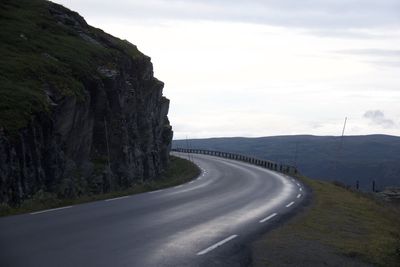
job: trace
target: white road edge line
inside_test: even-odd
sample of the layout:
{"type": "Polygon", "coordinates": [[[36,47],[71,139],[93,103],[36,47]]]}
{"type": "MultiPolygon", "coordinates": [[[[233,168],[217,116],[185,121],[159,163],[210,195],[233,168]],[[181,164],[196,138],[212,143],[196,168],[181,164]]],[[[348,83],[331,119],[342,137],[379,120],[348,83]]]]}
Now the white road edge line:
{"type": "Polygon", "coordinates": [[[175,188],[179,188],[183,186],[184,185],[179,185],[177,186],[173,187],[175,188]]]}
{"type": "Polygon", "coordinates": [[[164,189],[162,189],[158,190],[149,192],[150,193],[155,193],[160,192],[164,189]]]}
{"type": "Polygon", "coordinates": [[[291,206],[296,202],[293,201],[291,202],[285,206],[287,207],[287,208],[291,206]]]}
{"type": "Polygon", "coordinates": [[[299,194],[298,193],[297,198],[299,198],[303,195],[299,194]]]}
{"type": "Polygon", "coordinates": [[[263,219],[259,221],[259,223],[263,223],[268,220],[269,220],[277,215],[277,213],[274,213],[270,215],[263,219]]]}
{"type": "Polygon", "coordinates": [[[187,184],[191,184],[195,182],[193,181],[192,181],[187,184]]]}
{"type": "Polygon", "coordinates": [[[103,200],[106,201],[111,201],[127,198],[129,198],[129,196],[121,196],[123,197],[119,197],[103,200]]]}
{"type": "Polygon", "coordinates": [[[232,235],[228,237],[223,240],[218,242],[211,246],[197,253],[198,256],[203,255],[213,250],[218,247],[223,245],[224,244],[237,237],[239,235],[232,235]]]}
{"type": "Polygon", "coordinates": [[[63,207],[51,209],[44,210],[30,213],[30,215],[32,215],[48,212],[55,211],[59,210],[66,209],[73,207],[74,206],[65,206],[67,207],[63,207]]]}

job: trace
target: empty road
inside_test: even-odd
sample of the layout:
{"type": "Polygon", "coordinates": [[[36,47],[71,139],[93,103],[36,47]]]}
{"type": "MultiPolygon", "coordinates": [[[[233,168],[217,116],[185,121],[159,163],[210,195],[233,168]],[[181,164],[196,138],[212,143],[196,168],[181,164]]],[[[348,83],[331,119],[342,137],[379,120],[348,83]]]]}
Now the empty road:
{"type": "Polygon", "coordinates": [[[246,163],[204,155],[192,155],[194,161],[202,170],[201,176],[191,182],[175,187],[130,196],[21,215],[0,218],[0,266],[4,267],[25,266],[51,267],[58,266],[144,266],[233,266],[244,244],[253,237],[264,231],[278,218],[296,208],[304,198],[305,191],[302,184],[286,176],[246,163]]]}

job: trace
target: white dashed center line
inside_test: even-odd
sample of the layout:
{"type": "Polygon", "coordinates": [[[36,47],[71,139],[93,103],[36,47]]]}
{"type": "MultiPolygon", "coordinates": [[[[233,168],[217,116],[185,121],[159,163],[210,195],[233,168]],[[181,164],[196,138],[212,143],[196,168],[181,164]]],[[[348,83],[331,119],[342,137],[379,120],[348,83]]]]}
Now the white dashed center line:
{"type": "Polygon", "coordinates": [[[300,198],[301,196],[301,194],[299,194],[298,193],[297,198],[300,198]]]}
{"type": "Polygon", "coordinates": [[[287,207],[287,208],[291,206],[296,202],[293,201],[291,202],[285,206],[287,207]]]}
{"type": "Polygon", "coordinates": [[[302,188],[300,186],[299,190],[302,191],[302,188]]]}
{"type": "Polygon", "coordinates": [[[223,239],[225,240],[220,241],[209,247],[197,253],[197,255],[203,255],[213,250],[218,247],[223,245],[224,244],[237,237],[239,235],[233,235],[229,236],[230,237],[223,239]]]}
{"type": "Polygon", "coordinates": [[[263,219],[258,222],[263,223],[266,221],[271,219],[277,215],[277,213],[274,213],[270,215],[263,219]]]}

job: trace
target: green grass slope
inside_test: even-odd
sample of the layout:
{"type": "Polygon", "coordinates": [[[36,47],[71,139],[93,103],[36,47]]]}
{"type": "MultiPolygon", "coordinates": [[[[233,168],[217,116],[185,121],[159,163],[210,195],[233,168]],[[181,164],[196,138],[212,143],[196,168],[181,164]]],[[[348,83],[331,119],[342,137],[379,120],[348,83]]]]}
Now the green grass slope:
{"type": "Polygon", "coordinates": [[[0,36],[0,126],[11,133],[27,125],[32,114],[39,112],[48,112],[51,108],[45,92],[46,88],[58,88],[60,95],[75,95],[84,100],[83,90],[85,81],[90,77],[94,78],[98,76],[97,67],[103,64],[111,64],[124,54],[135,58],[143,56],[134,46],[125,41],[112,37],[100,30],[87,25],[83,19],[76,13],[65,9],[67,14],[72,14],[76,21],[68,21],[61,23],[56,19],[57,11],[64,8],[50,2],[42,0],[1,0],[0,5],[0,23],[1,27],[0,36]],[[100,39],[106,40],[111,45],[105,46],[95,41],[88,41],[87,35],[95,36],[100,39]],[[76,22],[84,26],[84,30],[76,28],[76,22]]]}
{"type": "Polygon", "coordinates": [[[63,199],[57,198],[55,194],[43,192],[38,193],[31,199],[24,201],[20,206],[15,208],[4,205],[0,207],[0,216],[4,216],[35,211],[71,205],[79,204],[87,202],[112,198],[141,193],[160,189],[170,187],[187,182],[197,177],[200,173],[200,169],[194,163],[182,158],[171,156],[170,159],[170,163],[164,175],[160,179],[144,182],[146,183],[139,183],[123,191],[116,191],[104,194],[88,195],[72,199],[63,199]]]}
{"type": "Polygon", "coordinates": [[[400,211],[395,207],[379,202],[370,196],[361,193],[350,191],[344,188],[330,183],[303,178],[302,179],[313,191],[313,203],[283,227],[276,229],[266,235],[254,244],[253,248],[254,266],[388,266],[400,266],[400,211]]]}

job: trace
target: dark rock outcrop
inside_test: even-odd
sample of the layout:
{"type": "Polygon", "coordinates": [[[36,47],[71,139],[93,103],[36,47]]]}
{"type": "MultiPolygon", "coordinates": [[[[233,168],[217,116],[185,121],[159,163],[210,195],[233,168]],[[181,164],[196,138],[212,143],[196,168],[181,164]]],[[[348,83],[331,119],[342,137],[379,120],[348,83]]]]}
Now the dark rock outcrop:
{"type": "MultiPolygon", "coordinates": [[[[13,134],[0,124],[0,203],[16,204],[40,191],[51,192],[61,197],[75,197],[80,195],[101,193],[128,187],[138,182],[159,177],[167,165],[172,136],[172,131],[167,116],[170,101],[162,95],[163,83],[154,78],[151,59],[137,51],[135,46],[111,36],[86,24],[83,18],[76,13],[48,1],[44,5],[51,20],[59,26],[69,30],[79,41],[111,53],[96,61],[98,65],[92,66],[94,71],[83,74],[78,73],[78,79],[82,87],[78,93],[65,93],[57,83],[40,80],[43,92],[47,102],[47,110],[31,114],[29,122],[13,134]]],[[[63,62],[62,58],[52,55],[52,50],[41,54],[48,60],[63,62]]]]}

